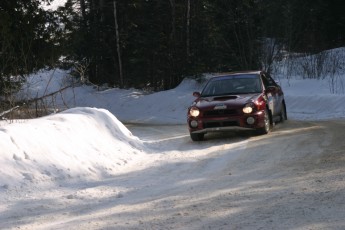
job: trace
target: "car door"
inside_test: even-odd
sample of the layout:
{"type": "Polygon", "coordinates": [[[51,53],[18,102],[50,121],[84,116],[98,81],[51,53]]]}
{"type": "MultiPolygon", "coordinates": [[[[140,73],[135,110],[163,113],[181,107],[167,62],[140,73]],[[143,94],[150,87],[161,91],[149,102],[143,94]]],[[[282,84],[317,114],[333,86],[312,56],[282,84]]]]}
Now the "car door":
{"type": "Polygon", "coordinates": [[[274,116],[279,114],[281,110],[282,100],[282,91],[279,85],[277,85],[275,81],[266,73],[262,73],[261,76],[265,89],[265,93],[267,97],[268,103],[269,108],[274,116]]]}

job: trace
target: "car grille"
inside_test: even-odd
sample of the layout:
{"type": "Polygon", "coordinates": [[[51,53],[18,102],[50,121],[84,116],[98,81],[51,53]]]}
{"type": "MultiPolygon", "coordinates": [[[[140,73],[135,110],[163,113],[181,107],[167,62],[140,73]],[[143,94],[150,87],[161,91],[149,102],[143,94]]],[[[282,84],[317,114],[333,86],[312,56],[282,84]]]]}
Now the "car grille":
{"type": "Polygon", "coordinates": [[[238,112],[234,109],[229,109],[231,110],[227,109],[229,110],[215,110],[205,111],[203,114],[204,117],[217,117],[227,115],[236,115],[237,113],[238,112]]]}
{"type": "Polygon", "coordinates": [[[211,121],[213,122],[204,122],[204,128],[211,128],[224,127],[239,126],[238,122],[236,121],[227,121],[217,122],[211,121]]]}

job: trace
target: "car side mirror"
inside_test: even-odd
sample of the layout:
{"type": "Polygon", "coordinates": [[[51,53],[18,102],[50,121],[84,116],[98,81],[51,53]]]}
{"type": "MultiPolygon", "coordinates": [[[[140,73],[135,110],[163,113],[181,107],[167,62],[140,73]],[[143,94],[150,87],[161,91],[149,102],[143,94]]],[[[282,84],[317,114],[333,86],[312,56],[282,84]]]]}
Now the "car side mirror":
{"type": "Polygon", "coordinates": [[[277,88],[278,87],[273,86],[269,86],[266,88],[266,92],[275,92],[277,88]]]}
{"type": "Polygon", "coordinates": [[[199,98],[201,96],[200,92],[193,92],[193,96],[199,98]]]}

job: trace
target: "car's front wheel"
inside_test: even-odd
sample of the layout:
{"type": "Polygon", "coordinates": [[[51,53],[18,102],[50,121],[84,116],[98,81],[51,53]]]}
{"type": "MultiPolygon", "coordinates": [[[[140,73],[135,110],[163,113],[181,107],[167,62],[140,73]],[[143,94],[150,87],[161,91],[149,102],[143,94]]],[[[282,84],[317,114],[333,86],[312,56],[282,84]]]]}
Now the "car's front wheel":
{"type": "Polygon", "coordinates": [[[202,141],[204,138],[204,133],[190,133],[190,136],[193,141],[202,141]]]}
{"type": "Polygon", "coordinates": [[[264,112],[264,127],[260,128],[257,130],[259,134],[266,134],[270,132],[271,126],[271,121],[269,112],[267,108],[266,108],[264,112]]]}

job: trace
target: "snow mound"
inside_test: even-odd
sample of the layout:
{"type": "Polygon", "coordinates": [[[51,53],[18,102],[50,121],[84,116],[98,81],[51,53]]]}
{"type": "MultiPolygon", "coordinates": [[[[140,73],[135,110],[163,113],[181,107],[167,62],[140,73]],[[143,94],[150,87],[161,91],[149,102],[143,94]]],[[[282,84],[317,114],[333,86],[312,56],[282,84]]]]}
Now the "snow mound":
{"type": "Polygon", "coordinates": [[[11,124],[6,124],[2,123],[0,127],[0,161],[2,166],[0,169],[0,187],[7,188],[12,186],[25,185],[42,181],[60,181],[66,179],[86,181],[91,180],[98,180],[118,173],[126,168],[133,162],[144,155],[144,147],[141,141],[136,137],[113,115],[108,110],[84,107],[86,108],[76,108],[67,110],[61,113],[33,120],[17,121],[11,124]]]}

